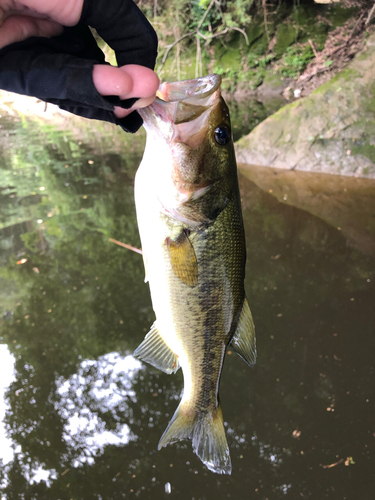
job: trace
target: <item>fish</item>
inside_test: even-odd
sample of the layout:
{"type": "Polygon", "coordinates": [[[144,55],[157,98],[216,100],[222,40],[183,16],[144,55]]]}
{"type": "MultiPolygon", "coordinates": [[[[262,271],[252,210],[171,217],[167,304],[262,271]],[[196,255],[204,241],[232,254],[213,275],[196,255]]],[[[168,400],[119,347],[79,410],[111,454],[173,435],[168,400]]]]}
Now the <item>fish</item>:
{"type": "Polygon", "coordinates": [[[254,323],[244,288],[246,249],[236,162],[228,107],[221,95],[221,77],[213,74],[201,78],[161,84],[155,101],[147,107],[139,110],[146,130],[146,143],[144,155],[135,177],[135,202],[145,270],[145,281],[149,283],[152,303],[156,319],[149,332],[134,353],[136,357],[169,374],[174,373],[181,367],[183,372],[184,386],[180,403],[159,442],[158,449],[180,440],[191,439],[193,450],[210,471],[221,474],[231,474],[231,461],[219,397],[219,383],[226,351],[229,345],[251,366],[255,364],[256,352],[254,323]]]}

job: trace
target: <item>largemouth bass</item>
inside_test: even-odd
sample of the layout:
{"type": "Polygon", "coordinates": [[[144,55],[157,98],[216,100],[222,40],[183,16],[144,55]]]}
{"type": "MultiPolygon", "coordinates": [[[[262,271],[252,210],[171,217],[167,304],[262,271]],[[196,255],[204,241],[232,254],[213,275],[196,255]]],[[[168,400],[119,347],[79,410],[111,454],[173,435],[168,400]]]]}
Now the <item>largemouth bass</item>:
{"type": "Polygon", "coordinates": [[[167,373],[175,373],[180,366],[183,370],[184,386],[182,399],[159,443],[158,449],[179,440],[191,439],[194,452],[212,472],[231,474],[231,463],[218,394],[220,377],[227,346],[231,344],[232,348],[250,365],[254,365],[256,357],[254,324],[244,290],[244,280],[246,251],[236,164],[228,109],[220,93],[221,79],[217,74],[193,80],[161,84],[156,101],[149,107],[139,110],[148,134],[144,156],[136,175],[135,188],[136,208],[146,274],[146,279],[149,283],[156,322],[133,354],[167,373]]]}

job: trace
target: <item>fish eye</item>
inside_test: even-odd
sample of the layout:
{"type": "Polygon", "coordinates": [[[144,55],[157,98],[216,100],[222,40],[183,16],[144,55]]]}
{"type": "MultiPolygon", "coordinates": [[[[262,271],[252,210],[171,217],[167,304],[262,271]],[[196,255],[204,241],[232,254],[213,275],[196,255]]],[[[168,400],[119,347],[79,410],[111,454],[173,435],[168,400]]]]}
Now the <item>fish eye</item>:
{"type": "Polygon", "coordinates": [[[215,129],[214,135],[215,139],[215,141],[220,145],[225,145],[230,141],[231,137],[231,135],[229,129],[225,126],[220,126],[215,129]]]}

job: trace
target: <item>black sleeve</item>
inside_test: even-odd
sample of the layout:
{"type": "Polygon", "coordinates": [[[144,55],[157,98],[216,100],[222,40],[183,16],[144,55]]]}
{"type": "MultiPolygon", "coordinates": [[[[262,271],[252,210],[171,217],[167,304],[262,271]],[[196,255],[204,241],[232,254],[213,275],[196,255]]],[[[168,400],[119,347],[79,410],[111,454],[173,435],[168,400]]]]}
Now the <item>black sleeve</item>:
{"type": "Polygon", "coordinates": [[[115,52],[118,65],[121,66],[128,64],[139,64],[147,67],[153,69],[156,61],[158,40],[154,30],[146,18],[132,0],[85,0],[81,16],[80,23],[93,27],[115,52]]]}
{"type": "Polygon", "coordinates": [[[104,55],[98,47],[88,25],[95,28],[102,37],[115,51],[119,65],[130,64],[139,64],[153,69],[157,53],[157,37],[152,27],[134,3],[130,0],[85,0],[80,21],[74,28],[65,28],[62,35],[50,38],[33,37],[21,42],[12,44],[0,50],[0,88],[17,93],[33,96],[45,101],[56,104],[61,108],[84,117],[108,121],[120,125],[126,132],[136,132],[142,124],[140,116],[135,112],[122,119],[117,119],[113,113],[114,105],[129,109],[137,99],[121,100],[116,96],[103,97],[96,90],[92,80],[92,71],[94,64],[104,64],[104,55]]]}

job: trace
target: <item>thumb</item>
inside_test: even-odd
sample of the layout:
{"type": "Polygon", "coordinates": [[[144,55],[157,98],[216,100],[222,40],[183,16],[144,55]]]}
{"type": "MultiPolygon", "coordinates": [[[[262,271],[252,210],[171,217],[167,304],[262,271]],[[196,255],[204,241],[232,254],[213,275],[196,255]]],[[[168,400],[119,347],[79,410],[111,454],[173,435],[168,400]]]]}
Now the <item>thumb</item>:
{"type": "Polygon", "coordinates": [[[58,23],[48,19],[44,19],[30,16],[24,16],[18,15],[16,16],[12,16],[4,20],[1,25],[0,36],[0,49],[13,43],[22,41],[32,36],[49,38],[53,36],[60,35],[63,31],[63,27],[58,23]]]}
{"type": "Polygon", "coordinates": [[[115,115],[119,118],[125,117],[134,110],[151,104],[155,98],[159,83],[159,78],[153,70],[139,65],[127,65],[120,68],[107,65],[95,65],[93,71],[93,81],[96,89],[102,96],[111,95],[119,96],[121,100],[132,98],[139,98],[129,111],[115,106],[115,115]]]}
{"type": "Polygon", "coordinates": [[[159,78],[153,70],[139,65],[127,65],[119,68],[107,65],[95,65],[93,71],[93,82],[98,92],[102,95],[115,95],[123,99],[138,97],[139,98],[155,96],[157,90],[159,85],[159,78]]]}

